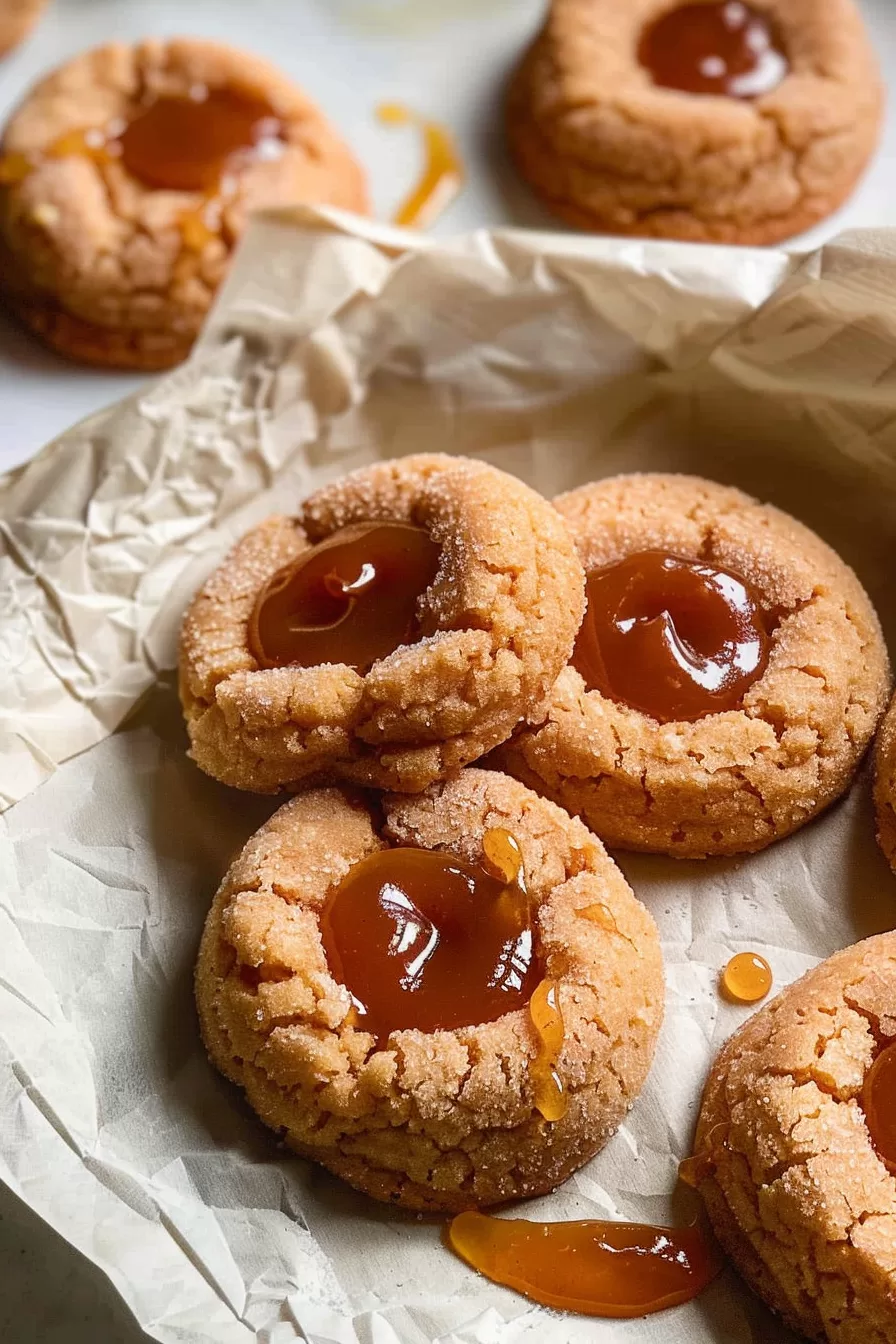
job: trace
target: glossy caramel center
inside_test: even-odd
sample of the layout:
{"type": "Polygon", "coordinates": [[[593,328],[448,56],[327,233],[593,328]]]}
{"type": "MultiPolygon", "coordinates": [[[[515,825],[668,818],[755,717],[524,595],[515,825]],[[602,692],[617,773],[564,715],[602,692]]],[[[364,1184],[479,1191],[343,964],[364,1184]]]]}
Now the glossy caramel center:
{"type": "Polygon", "coordinates": [[[150,188],[214,194],[227,170],[246,157],[274,156],[282,147],[282,126],[270,104],[263,99],[225,88],[209,90],[200,85],[191,97],[159,97],[136,114],[119,137],[121,161],[129,173],[150,188]]]}
{"type": "Polygon", "coordinates": [[[508,1286],[541,1305],[588,1315],[615,1318],[634,1318],[662,1310],[695,1298],[719,1272],[720,1264],[698,1227],[675,1229],[595,1220],[547,1223],[489,1217],[478,1212],[465,1212],[452,1219],[447,1235],[451,1248],[470,1265],[492,1281],[508,1286]]]}
{"type": "Polygon", "coordinates": [[[332,975],[349,989],[356,1007],[357,1025],[383,1043],[392,1031],[415,1028],[427,1033],[488,1022],[525,1005],[540,979],[527,894],[521,880],[506,881],[500,866],[498,877],[451,854],[408,848],[382,849],[354,866],[328,898],[321,916],[321,938],[332,975]]]}
{"type": "Polygon", "coordinates": [[[324,541],[300,554],[295,561],[275,574],[260,592],[250,619],[248,633],[250,650],[261,667],[345,664],[365,673],[375,662],[420,637],[419,600],[434,580],[441,550],[423,529],[400,523],[356,524],[336,532],[324,541]]]}
{"type": "Polygon", "coordinates": [[[696,720],[706,715],[739,707],[746,690],[766,669],[769,647],[767,624],[756,595],[744,579],[730,571],[661,551],[646,551],[589,574],[587,585],[588,605],[572,659],[588,687],[663,722],[696,720]]]}
{"type": "Polygon", "coordinates": [[[637,56],[657,85],[695,94],[713,94],[746,99],[769,92],[779,84],[788,72],[789,65],[776,32],[766,15],[739,0],[720,0],[714,3],[691,3],[667,12],[644,31],[637,56]]]}
{"type": "Polygon", "coordinates": [[[872,1141],[882,1161],[896,1174],[896,1045],[891,1045],[883,1050],[877,1057],[867,1075],[861,1096],[861,1102],[872,1141]]]}

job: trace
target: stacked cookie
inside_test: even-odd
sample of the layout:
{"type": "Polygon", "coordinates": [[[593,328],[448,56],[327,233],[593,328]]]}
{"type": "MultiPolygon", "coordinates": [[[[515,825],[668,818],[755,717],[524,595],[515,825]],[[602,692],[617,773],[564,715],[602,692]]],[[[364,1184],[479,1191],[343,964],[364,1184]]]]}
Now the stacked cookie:
{"type": "MultiPolygon", "coordinates": [[[[309,498],[297,518],[271,518],[246,536],[194,600],[182,629],[181,693],[195,761],[216,778],[245,789],[296,794],[248,844],[215,897],[198,960],[197,995],[204,1038],[214,1061],[289,1144],[373,1196],[418,1210],[457,1211],[551,1190],[607,1142],[646,1080],[662,1017],[663,977],[656,927],[601,844],[691,858],[756,851],[802,826],[847,789],[877,726],[889,688],[889,665],[877,617],[856,576],[819,538],[793,519],[730,488],[686,476],[624,476],[587,486],[549,504],[519,482],[477,461],[424,455],[366,468],[309,498]]],[[[699,1182],[720,1237],[750,1281],[795,1324],[831,1341],[893,1338],[878,1322],[891,1222],[857,1225],[856,1208],[891,1220],[883,1070],[896,1023],[891,1007],[892,938],[845,952],[761,1012],[718,1058],[707,1091],[698,1139],[699,1182]],[[828,1266],[824,1238],[848,1237],[828,1266]],[[811,1276],[823,1262],[831,1286],[811,1276]],[[804,1240],[781,1244],[785,1227],[804,1240]]],[[[882,837],[888,844],[893,787],[893,711],[881,739],[879,783],[882,837]]]]}

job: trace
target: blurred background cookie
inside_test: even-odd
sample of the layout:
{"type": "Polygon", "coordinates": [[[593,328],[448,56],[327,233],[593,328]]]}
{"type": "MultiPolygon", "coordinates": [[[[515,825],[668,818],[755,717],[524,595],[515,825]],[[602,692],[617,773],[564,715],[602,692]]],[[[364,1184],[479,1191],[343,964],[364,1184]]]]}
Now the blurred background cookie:
{"type": "Polygon", "coordinates": [[[287,804],[252,838],[225,878],[208,918],[197,966],[196,991],[204,1041],[217,1068],[242,1087],[260,1117],[298,1151],[374,1197],[415,1209],[454,1211],[550,1191],[599,1150],[613,1134],[645,1082],[663,1013],[663,966],[654,922],[596,839],[558,808],[496,772],[473,769],[418,796],[361,797],[335,788],[302,793],[287,804]]]}
{"type": "Polygon", "coordinates": [[[836,954],[782,993],[735,1034],[713,1064],[706,1087],[696,1136],[696,1178],[718,1238],[750,1285],[797,1330],[812,1339],[837,1344],[892,1344],[896,1337],[893,1309],[893,1281],[896,1247],[896,934],[884,934],[836,954]]]}
{"type": "Polygon", "coordinates": [[[570,527],[588,576],[588,608],[571,664],[558,678],[544,724],[521,731],[494,755],[501,767],[578,815],[610,846],[695,858],[759,850],[803,825],[846,790],[878,723],[889,689],[889,665],[878,618],[856,576],[825,543],[796,520],[729,487],[692,477],[645,474],[608,479],[561,496],[554,503],[570,527]]]}
{"type": "Polygon", "coordinates": [[[419,455],[366,467],[313,494],[296,519],[273,517],[243,538],[198,595],[184,619],[179,684],[194,758],[209,775],[237,787],[266,793],[321,776],[411,792],[451,773],[505,740],[521,721],[539,721],[552,684],[569,657],[584,610],[584,575],[566,526],[551,505],[522,482],[481,462],[451,456],[419,455]]]}
{"type": "Polygon", "coordinates": [[[184,359],[194,341],[251,210],[300,201],[320,202],[365,212],[368,202],[363,170],[318,108],[273,65],[235,49],[199,39],[106,45],[75,58],[36,85],[6,125],[0,153],[0,281],[10,307],[51,345],[76,360],[111,366],[161,370],[184,359]]]}
{"type": "Polygon", "coordinates": [[[10,51],[24,39],[33,27],[46,5],[46,0],[0,0],[0,57],[10,51]]]}
{"type": "Polygon", "coordinates": [[[884,91],[873,51],[854,0],[685,0],[553,0],[545,26],[514,77],[506,109],[511,150],[522,173],[553,212],[579,227],[616,233],[748,244],[772,243],[805,230],[834,211],[850,195],[878,140],[884,91]]]}
{"type": "Polygon", "coordinates": [[[879,843],[896,873],[896,699],[894,699],[882,723],[877,743],[876,756],[875,800],[879,843]]]}

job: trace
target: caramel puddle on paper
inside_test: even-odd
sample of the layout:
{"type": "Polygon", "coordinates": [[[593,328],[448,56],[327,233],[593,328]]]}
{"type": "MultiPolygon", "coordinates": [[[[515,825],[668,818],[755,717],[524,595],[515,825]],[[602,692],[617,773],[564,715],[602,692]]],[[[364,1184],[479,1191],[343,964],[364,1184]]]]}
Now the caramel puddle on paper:
{"type": "Polygon", "coordinates": [[[591,1220],[551,1223],[493,1217],[471,1210],[452,1219],[444,1235],[450,1249],[480,1274],[550,1308],[585,1315],[617,1319],[642,1317],[690,1301],[704,1291],[721,1270],[722,1260],[699,1226],[679,1228],[591,1220]]]}
{"type": "Polygon", "coordinates": [[[462,163],[450,132],[440,124],[420,117],[400,103],[385,102],[376,107],[376,116],[382,124],[392,127],[416,126],[421,132],[425,156],[423,170],[416,185],[394,213],[393,222],[402,227],[426,228],[434,222],[460,192],[464,176],[462,163]]]}

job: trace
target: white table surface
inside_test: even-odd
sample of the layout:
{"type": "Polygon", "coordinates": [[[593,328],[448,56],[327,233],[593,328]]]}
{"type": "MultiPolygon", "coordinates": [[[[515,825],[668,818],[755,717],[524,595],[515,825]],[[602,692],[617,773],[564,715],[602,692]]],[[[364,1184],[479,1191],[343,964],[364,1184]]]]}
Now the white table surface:
{"type": "MultiPolygon", "coordinates": [[[[187,32],[242,44],[276,61],[320,101],[370,169],[376,211],[385,217],[415,179],[418,161],[413,133],[380,127],[372,113],[379,100],[399,100],[452,126],[468,168],[467,188],[435,228],[443,234],[498,223],[551,228],[552,222],[513,175],[503,153],[500,106],[502,81],[543,13],[544,0],[250,0],[86,0],[55,0],[33,37],[0,65],[0,117],[5,117],[35,78],[73,53],[105,40],[187,32]]],[[[143,1337],[103,1276],[0,1185],[0,1339],[6,1344],[134,1344],[143,1337]]],[[[0,470],[18,464],[72,423],[141,385],[141,378],[83,370],[56,358],[0,316],[0,470]]],[[[847,227],[896,224],[896,94],[876,161],[850,203],[836,217],[789,245],[803,251],[847,227]]],[[[896,7],[891,0],[860,0],[892,88],[896,91],[896,7]]]]}

